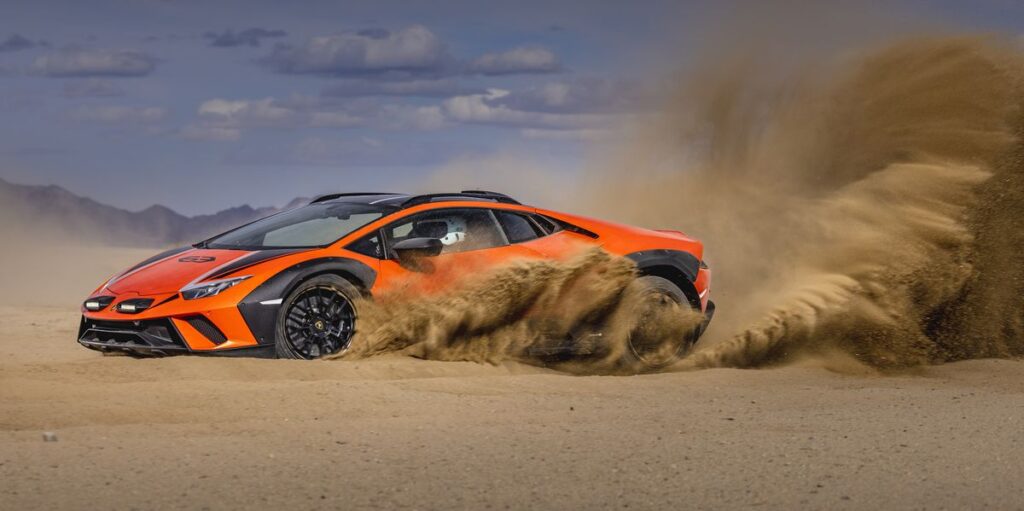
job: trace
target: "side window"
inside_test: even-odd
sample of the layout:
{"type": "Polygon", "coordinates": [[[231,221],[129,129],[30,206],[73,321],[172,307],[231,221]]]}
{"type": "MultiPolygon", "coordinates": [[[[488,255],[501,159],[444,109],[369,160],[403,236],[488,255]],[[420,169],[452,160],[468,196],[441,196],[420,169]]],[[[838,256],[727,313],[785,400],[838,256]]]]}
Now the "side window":
{"type": "Polygon", "coordinates": [[[349,250],[370,257],[381,259],[383,258],[383,250],[380,242],[380,238],[378,234],[375,233],[364,237],[357,241],[352,243],[346,247],[349,250]]]}
{"type": "Polygon", "coordinates": [[[477,250],[507,245],[508,243],[493,214],[488,209],[466,209],[453,209],[433,210],[417,214],[401,220],[384,228],[385,241],[388,247],[406,239],[421,238],[440,239],[444,245],[443,254],[477,250]]]}
{"type": "Polygon", "coordinates": [[[506,234],[510,243],[520,243],[532,240],[547,235],[538,226],[527,217],[523,215],[507,211],[497,210],[495,214],[506,234]]]}

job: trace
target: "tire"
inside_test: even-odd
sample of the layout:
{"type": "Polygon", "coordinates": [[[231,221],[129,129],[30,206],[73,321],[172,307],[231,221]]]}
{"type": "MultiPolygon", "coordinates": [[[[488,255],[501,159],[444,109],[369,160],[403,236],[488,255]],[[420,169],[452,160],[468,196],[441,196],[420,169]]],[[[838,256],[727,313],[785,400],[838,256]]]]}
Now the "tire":
{"type": "MultiPolygon", "coordinates": [[[[675,363],[690,351],[700,334],[700,326],[696,325],[693,330],[679,337],[666,340],[646,329],[649,324],[642,316],[628,335],[624,359],[627,366],[638,372],[661,369],[675,363]],[[649,334],[646,338],[645,333],[649,334]]],[[[694,308],[684,293],[677,285],[664,278],[656,276],[644,276],[637,279],[635,284],[639,286],[644,305],[638,312],[639,316],[649,313],[672,313],[681,307],[694,308]],[[653,307],[647,310],[647,305],[653,307]]]]}
{"type": "Polygon", "coordinates": [[[278,358],[295,359],[314,359],[347,349],[354,333],[357,315],[356,300],[361,294],[351,282],[337,275],[326,274],[313,277],[297,286],[282,303],[277,320],[275,342],[275,350],[278,358]]]}

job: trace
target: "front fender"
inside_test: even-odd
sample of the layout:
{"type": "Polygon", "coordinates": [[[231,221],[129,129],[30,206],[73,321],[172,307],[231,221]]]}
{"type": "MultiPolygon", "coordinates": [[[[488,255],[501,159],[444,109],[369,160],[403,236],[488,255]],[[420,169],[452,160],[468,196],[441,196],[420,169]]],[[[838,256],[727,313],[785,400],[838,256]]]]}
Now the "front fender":
{"type": "Polygon", "coordinates": [[[337,257],[330,257],[308,260],[283,270],[256,288],[238,304],[238,308],[257,341],[261,344],[271,344],[275,343],[276,322],[283,300],[302,282],[315,275],[331,273],[340,275],[350,280],[368,295],[377,277],[377,272],[367,265],[357,260],[337,257]]]}

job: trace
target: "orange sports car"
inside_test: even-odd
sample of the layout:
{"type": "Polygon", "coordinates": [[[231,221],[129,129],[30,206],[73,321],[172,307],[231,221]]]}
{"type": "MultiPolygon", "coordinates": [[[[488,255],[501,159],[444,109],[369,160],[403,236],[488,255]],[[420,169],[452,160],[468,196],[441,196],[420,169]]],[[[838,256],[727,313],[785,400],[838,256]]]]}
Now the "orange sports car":
{"type": "Polygon", "coordinates": [[[714,305],[709,299],[710,271],[703,261],[703,244],[676,231],[657,231],[615,224],[523,205],[506,195],[481,190],[416,196],[385,193],[342,193],[320,197],[305,206],[277,213],[196,244],[163,252],[108,280],[84,302],[78,342],[87,348],[140,355],[209,354],[312,359],[346,350],[357,327],[359,298],[368,298],[414,276],[431,272],[438,262],[445,267],[477,272],[482,264],[496,264],[519,257],[562,258],[582,245],[594,245],[635,261],[645,291],[703,313],[705,320],[687,339],[679,339],[674,355],[682,354],[696,341],[713,315],[714,305]]]}

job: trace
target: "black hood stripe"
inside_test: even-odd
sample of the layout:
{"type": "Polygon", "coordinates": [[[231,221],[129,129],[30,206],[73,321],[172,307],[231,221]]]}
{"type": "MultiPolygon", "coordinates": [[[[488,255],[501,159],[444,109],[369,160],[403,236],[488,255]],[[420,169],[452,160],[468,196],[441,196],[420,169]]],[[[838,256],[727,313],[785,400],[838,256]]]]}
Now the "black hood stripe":
{"type": "Polygon", "coordinates": [[[216,272],[205,277],[202,281],[215,280],[224,277],[248,267],[281,257],[307,251],[310,249],[272,249],[259,251],[248,256],[239,259],[222,267],[216,272]]]}

